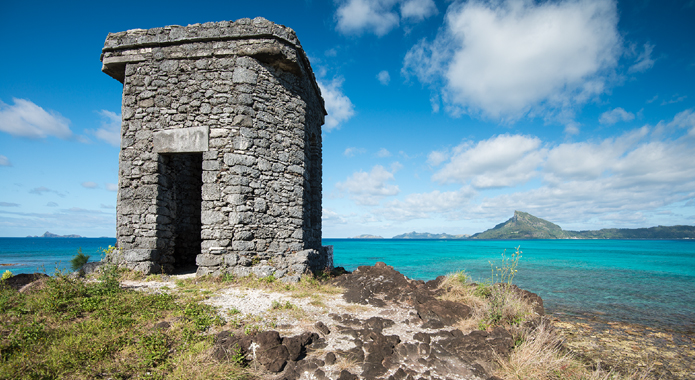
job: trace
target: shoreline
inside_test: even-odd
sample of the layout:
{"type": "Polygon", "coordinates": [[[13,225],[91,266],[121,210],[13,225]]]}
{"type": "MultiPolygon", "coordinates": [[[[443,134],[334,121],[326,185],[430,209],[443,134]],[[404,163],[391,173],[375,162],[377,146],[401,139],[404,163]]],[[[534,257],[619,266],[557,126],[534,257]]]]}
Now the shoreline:
{"type": "Polygon", "coordinates": [[[616,370],[623,373],[629,373],[638,369],[642,370],[650,368],[652,377],[665,380],[690,379],[695,378],[695,331],[680,331],[666,327],[651,326],[611,320],[599,315],[588,313],[575,315],[551,313],[552,323],[563,339],[562,345],[574,354],[596,367],[616,370]]]}

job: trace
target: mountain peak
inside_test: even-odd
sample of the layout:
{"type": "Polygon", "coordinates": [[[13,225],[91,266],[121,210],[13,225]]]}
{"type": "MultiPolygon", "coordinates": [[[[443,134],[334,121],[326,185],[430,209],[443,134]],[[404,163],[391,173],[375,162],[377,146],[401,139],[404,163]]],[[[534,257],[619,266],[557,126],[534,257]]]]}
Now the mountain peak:
{"type": "Polygon", "coordinates": [[[505,222],[497,225],[491,229],[481,233],[473,235],[471,239],[557,239],[570,238],[569,234],[562,230],[560,226],[522,211],[515,211],[513,216],[505,222]]]}

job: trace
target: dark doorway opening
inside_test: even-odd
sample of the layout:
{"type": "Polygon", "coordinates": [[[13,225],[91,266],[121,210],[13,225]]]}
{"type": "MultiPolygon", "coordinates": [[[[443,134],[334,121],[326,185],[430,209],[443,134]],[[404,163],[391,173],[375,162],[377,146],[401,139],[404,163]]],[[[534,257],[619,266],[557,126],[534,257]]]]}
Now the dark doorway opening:
{"type": "Polygon", "coordinates": [[[178,272],[195,271],[196,256],[201,253],[201,229],[202,177],[202,153],[176,153],[162,155],[162,160],[160,186],[164,191],[160,192],[158,202],[161,215],[166,216],[158,221],[158,228],[163,234],[164,240],[162,245],[167,247],[164,260],[169,262],[165,271],[170,272],[178,272]]]}

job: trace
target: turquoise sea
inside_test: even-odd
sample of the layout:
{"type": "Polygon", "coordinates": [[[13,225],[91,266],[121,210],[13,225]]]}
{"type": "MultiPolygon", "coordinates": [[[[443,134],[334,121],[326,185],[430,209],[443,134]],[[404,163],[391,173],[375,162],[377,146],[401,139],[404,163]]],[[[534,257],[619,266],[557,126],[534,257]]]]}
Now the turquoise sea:
{"type": "MultiPolygon", "coordinates": [[[[501,265],[502,255],[505,251],[508,258],[518,245],[522,253],[514,283],[541,296],[549,313],[568,316],[585,314],[596,315],[608,320],[614,320],[691,333],[695,332],[695,240],[530,240],[512,241],[324,239],[324,245],[334,245],[334,261],[336,266],[342,266],[349,270],[383,261],[411,278],[427,280],[463,269],[476,281],[484,281],[490,278],[491,261],[495,267],[501,265]]],[[[56,268],[65,270],[79,247],[95,261],[101,258],[99,249],[115,244],[115,239],[103,238],[56,239],[38,238],[0,238],[0,264],[21,264],[4,268],[16,273],[29,273],[42,270],[51,275],[56,268]]]]}

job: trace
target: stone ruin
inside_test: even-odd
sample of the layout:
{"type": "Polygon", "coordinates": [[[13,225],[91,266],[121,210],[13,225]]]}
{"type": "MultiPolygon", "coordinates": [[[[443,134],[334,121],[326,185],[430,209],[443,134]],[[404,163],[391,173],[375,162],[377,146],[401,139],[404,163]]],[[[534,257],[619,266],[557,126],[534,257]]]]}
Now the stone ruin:
{"type": "Polygon", "coordinates": [[[332,247],[321,246],[322,158],[321,128],[327,112],[308,59],[293,30],[261,18],[179,26],[132,30],[108,35],[101,55],[102,71],[123,83],[121,141],[117,211],[118,250],[106,260],[145,273],[168,273],[197,266],[197,275],[222,274],[270,276],[296,282],[302,273],[332,267],[332,247]]]}

